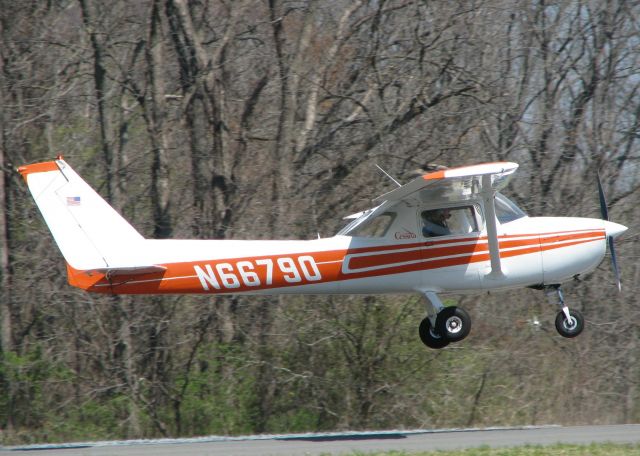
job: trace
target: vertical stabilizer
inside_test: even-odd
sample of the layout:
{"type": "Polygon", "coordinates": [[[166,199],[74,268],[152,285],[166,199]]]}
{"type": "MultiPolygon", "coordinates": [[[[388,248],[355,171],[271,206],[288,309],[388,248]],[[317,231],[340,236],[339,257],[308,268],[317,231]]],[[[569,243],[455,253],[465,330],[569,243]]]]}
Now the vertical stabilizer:
{"type": "Polygon", "coordinates": [[[54,161],[21,166],[18,170],[22,175],[59,248],[70,266],[78,270],[106,269],[134,265],[135,259],[133,253],[136,247],[140,246],[144,238],[70,167],[60,156],[54,161]]]}

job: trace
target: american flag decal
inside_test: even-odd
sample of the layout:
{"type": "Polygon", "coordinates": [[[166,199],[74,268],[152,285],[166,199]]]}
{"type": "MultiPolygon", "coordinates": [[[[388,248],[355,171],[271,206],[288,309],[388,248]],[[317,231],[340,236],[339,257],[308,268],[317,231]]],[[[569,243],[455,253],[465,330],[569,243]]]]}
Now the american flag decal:
{"type": "Polygon", "coordinates": [[[67,206],[80,206],[81,202],[81,198],[78,196],[75,196],[71,197],[66,197],[66,200],[67,206]]]}

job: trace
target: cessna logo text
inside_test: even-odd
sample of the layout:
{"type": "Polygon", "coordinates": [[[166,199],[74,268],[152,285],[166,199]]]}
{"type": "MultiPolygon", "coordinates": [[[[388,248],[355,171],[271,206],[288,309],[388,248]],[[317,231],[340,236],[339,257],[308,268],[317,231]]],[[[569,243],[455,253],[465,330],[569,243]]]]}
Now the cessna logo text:
{"type": "Polygon", "coordinates": [[[405,229],[404,231],[396,232],[395,231],[394,237],[399,240],[406,239],[415,239],[417,235],[405,229]]]}

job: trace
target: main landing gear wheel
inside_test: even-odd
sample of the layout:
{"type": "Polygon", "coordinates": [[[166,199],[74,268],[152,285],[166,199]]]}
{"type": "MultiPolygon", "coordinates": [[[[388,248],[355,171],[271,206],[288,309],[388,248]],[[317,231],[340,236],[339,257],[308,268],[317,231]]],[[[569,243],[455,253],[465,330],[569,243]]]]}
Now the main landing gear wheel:
{"type": "Polygon", "coordinates": [[[471,317],[464,309],[454,306],[450,307],[446,307],[439,312],[436,319],[436,331],[444,337],[448,342],[457,342],[462,340],[467,337],[471,329],[471,317]]]}
{"type": "Polygon", "coordinates": [[[566,338],[572,338],[577,336],[584,330],[584,319],[581,313],[576,310],[569,310],[570,318],[568,319],[563,310],[556,315],[555,324],[557,330],[560,335],[566,338]]]}
{"type": "Polygon", "coordinates": [[[429,317],[425,317],[422,321],[419,326],[419,334],[420,338],[424,345],[430,348],[434,349],[438,349],[446,347],[450,342],[443,337],[435,330],[431,324],[429,317]]]}

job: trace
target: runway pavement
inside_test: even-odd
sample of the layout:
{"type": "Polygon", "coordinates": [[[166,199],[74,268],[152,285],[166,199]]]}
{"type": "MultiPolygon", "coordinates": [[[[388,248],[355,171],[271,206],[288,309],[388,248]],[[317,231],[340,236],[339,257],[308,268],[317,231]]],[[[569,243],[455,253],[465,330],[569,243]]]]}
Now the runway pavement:
{"type": "Polygon", "coordinates": [[[226,437],[214,436],[198,438],[74,443],[59,445],[34,445],[18,447],[3,447],[0,452],[12,456],[24,455],[36,453],[40,456],[166,456],[170,455],[245,456],[273,455],[283,456],[328,454],[337,455],[356,451],[365,452],[400,450],[411,452],[470,448],[482,446],[499,447],[519,446],[524,444],[547,445],[558,443],[587,444],[596,442],[631,443],[640,444],[640,425],[614,425],[610,426],[588,426],[566,427],[557,426],[453,430],[434,430],[359,432],[266,436],[226,437]]]}

